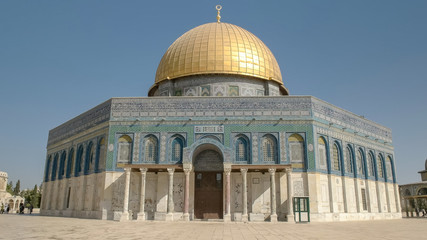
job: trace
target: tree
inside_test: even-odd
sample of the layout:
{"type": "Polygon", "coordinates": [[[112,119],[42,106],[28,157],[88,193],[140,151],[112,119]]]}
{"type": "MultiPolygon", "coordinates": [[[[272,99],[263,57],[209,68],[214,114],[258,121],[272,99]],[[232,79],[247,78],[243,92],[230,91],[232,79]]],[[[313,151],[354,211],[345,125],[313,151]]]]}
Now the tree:
{"type": "Polygon", "coordinates": [[[40,204],[41,196],[39,189],[37,185],[35,185],[33,189],[34,190],[25,190],[22,192],[22,196],[25,198],[26,206],[27,207],[31,206],[31,204],[34,208],[38,208],[40,204]]]}
{"type": "Polygon", "coordinates": [[[9,193],[13,195],[13,183],[11,180],[7,185],[6,191],[9,193]]]}
{"type": "Polygon", "coordinates": [[[18,195],[19,195],[21,191],[20,190],[20,180],[18,180],[13,191],[13,195],[17,196],[18,195]]]}

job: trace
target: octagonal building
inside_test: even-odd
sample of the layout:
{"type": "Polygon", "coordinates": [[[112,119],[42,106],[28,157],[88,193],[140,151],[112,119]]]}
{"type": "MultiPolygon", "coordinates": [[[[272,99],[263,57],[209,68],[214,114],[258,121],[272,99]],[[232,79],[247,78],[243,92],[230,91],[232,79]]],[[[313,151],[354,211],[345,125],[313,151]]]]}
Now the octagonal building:
{"type": "Polygon", "coordinates": [[[219,219],[223,221],[297,221],[334,221],[388,219],[401,218],[398,188],[396,181],[394,151],[390,129],[311,96],[290,96],[283,80],[279,66],[273,54],[265,44],[252,33],[236,25],[221,22],[219,21],[195,27],[178,38],[167,50],[159,64],[154,82],[146,97],[128,98],[112,98],[50,131],[47,146],[41,214],[46,215],[126,221],[162,220],[169,221],[185,221],[219,219]]]}

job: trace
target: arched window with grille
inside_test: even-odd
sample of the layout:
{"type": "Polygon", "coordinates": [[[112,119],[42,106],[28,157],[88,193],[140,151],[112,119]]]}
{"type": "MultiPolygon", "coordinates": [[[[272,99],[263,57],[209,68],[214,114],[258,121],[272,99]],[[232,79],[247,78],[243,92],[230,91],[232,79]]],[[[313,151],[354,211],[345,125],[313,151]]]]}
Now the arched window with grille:
{"type": "Polygon", "coordinates": [[[304,140],[302,136],[298,134],[294,134],[290,135],[288,139],[290,155],[290,159],[291,163],[296,163],[298,168],[304,168],[304,163],[305,155],[304,150],[304,140]],[[300,166],[297,165],[300,164],[300,166]]]}
{"type": "Polygon", "coordinates": [[[95,159],[95,154],[94,147],[92,142],[90,142],[87,148],[86,153],[85,171],[85,175],[86,174],[92,173],[94,169],[95,159]]]}
{"type": "Polygon", "coordinates": [[[236,141],[235,143],[236,155],[236,161],[241,162],[248,162],[249,160],[249,142],[247,138],[243,136],[239,136],[236,141]]]}
{"type": "Polygon", "coordinates": [[[363,159],[364,161],[362,149],[360,149],[357,151],[356,158],[357,172],[360,176],[365,177],[365,170],[363,162],[364,162],[363,159]]]}
{"type": "Polygon", "coordinates": [[[133,142],[131,137],[127,135],[122,135],[118,140],[118,162],[123,163],[130,163],[131,161],[132,146],[132,142],[133,142]]]}
{"type": "Polygon", "coordinates": [[[105,160],[106,162],[105,156],[106,148],[105,143],[105,139],[103,136],[102,138],[98,140],[96,155],[95,168],[95,172],[100,172],[100,171],[105,169],[105,160]]]}
{"type": "Polygon", "coordinates": [[[52,158],[53,157],[49,156],[46,164],[45,175],[45,182],[49,181],[50,171],[50,169],[52,158]]]}
{"type": "Polygon", "coordinates": [[[144,160],[147,162],[155,162],[157,161],[158,153],[158,141],[156,137],[152,135],[150,135],[145,138],[144,147],[145,145],[145,151],[144,160]]]}
{"type": "Polygon", "coordinates": [[[60,163],[59,172],[58,179],[62,179],[64,177],[65,173],[66,157],[66,153],[64,150],[62,154],[61,153],[60,163]]]}
{"type": "Polygon", "coordinates": [[[387,159],[386,163],[386,167],[387,179],[389,180],[393,180],[392,165],[392,160],[390,156],[388,156],[387,159]]]}
{"type": "Polygon", "coordinates": [[[77,153],[75,164],[75,168],[74,173],[75,176],[79,176],[81,174],[83,161],[83,147],[81,144],[78,148],[77,153]]]}
{"type": "Polygon", "coordinates": [[[320,169],[326,170],[327,168],[327,158],[326,143],[323,137],[319,137],[318,140],[318,147],[319,165],[320,169]]]}
{"type": "Polygon", "coordinates": [[[68,156],[67,167],[67,172],[66,177],[68,178],[72,176],[73,176],[74,172],[74,160],[75,162],[74,155],[75,155],[74,152],[74,148],[72,148],[69,152],[68,156]]]}
{"type": "Polygon", "coordinates": [[[58,161],[59,157],[57,153],[54,158],[53,165],[52,164],[52,169],[51,179],[53,182],[56,178],[58,163],[58,161]]]}
{"type": "Polygon", "coordinates": [[[341,169],[341,157],[340,150],[337,144],[338,143],[334,143],[334,144],[332,148],[332,152],[333,166],[333,170],[336,171],[340,171],[341,169]]]}
{"type": "Polygon", "coordinates": [[[265,135],[262,139],[262,145],[263,161],[266,162],[276,162],[277,160],[277,151],[276,142],[275,138],[271,135],[265,135]]]}
{"type": "Polygon", "coordinates": [[[177,136],[173,138],[172,145],[172,161],[177,163],[182,162],[183,152],[184,142],[183,138],[177,136]]]}
{"type": "Polygon", "coordinates": [[[367,166],[368,172],[368,176],[371,177],[375,177],[375,171],[374,158],[372,152],[369,152],[368,155],[367,166]]]}
{"type": "Polygon", "coordinates": [[[379,154],[378,153],[377,161],[377,165],[378,177],[380,178],[384,178],[383,160],[382,156],[379,154]]]}
{"type": "Polygon", "coordinates": [[[345,165],[346,169],[346,172],[349,173],[353,173],[354,162],[353,158],[352,149],[351,150],[350,146],[347,146],[346,151],[346,156],[345,154],[346,158],[345,160],[346,167],[345,165]]]}

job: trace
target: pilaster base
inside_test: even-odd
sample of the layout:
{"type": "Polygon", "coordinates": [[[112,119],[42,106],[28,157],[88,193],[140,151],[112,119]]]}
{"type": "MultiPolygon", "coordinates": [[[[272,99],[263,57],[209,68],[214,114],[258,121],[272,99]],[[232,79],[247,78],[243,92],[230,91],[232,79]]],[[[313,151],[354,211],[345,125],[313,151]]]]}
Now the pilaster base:
{"type": "Polygon", "coordinates": [[[243,214],[241,220],[243,222],[248,222],[248,215],[247,214],[243,214]]]}
{"type": "Polygon", "coordinates": [[[183,216],[183,220],[186,221],[190,221],[189,214],[190,213],[184,213],[183,216]]]}
{"type": "Polygon", "coordinates": [[[277,222],[278,221],[277,218],[277,214],[273,214],[271,215],[270,216],[270,222],[277,222]]]}
{"type": "Polygon", "coordinates": [[[174,214],[172,213],[167,213],[165,217],[165,221],[173,221],[174,219],[174,214]]]}
{"type": "Polygon", "coordinates": [[[145,221],[146,220],[146,216],[145,212],[141,212],[143,213],[138,213],[137,215],[137,219],[135,220],[140,221],[145,221]]]}
{"type": "Polygon", "coordinates": [[[125,221],[129,221],[129,213],[127,212],[114,212],[114,220],[122,222],[125,221]]]}
{"type": "Polygon", "coordinates": [[[287,218],[287,222],[291,223],[295,223],[294,216],[295,215],[287,215],[286,218],[287,218]]]}
{"type": "Polygon", "coordinates": [[[224,219],[223,217],[224,222],[231,222],[231,214],[228,214],[224,215],[224,219]]]}

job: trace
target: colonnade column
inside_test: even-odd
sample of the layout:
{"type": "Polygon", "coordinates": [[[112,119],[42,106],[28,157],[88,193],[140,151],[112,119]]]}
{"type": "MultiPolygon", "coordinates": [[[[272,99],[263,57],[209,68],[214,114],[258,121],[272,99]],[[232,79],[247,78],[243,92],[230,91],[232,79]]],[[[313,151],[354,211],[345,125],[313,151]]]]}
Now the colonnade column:
{"type": "Polygon", "coordinates": [[[294,222],[293,203],[293,189],[292,172],[292,168],[288,168],[284,171],[286,171],[287,179],[287,193],[288,197],[287,206],[287,221],[290,222],[294,222]]]}
{"type": "Polygon", "coordinates": [[[404,198],[405,203],[406,217],[409,217],[408,200],[407,198],[404,198]]]}
{"type": "Polygon", "coordinates": [[[248,214],[247,197],[247,173],[248,169],[246,168],[241,168],[240,170],[242,175],[243,189],[242,188],[243,194],[242,193],[243,200],[242,198],[243,207],[242,220],[243,222],[247,222],[248,220],[248,214]]]}
{"type": "Polygon", "coordinates": [[[190,184],[190,176],[191,168],[184,168],[185,177],[185,181],[184,204],[184,221],[189,221],[189,208],[190,184]]]}
{"type": "Polygon", "coordinates": [[[140,168],[141,175],[140,192],[140,208],[139,212],[137,216],[137,220],[141,221],[145,221],[145,198],[146,180],[146,174],[148,169],[146,168],[140,168]]]}
{"type": "Polygon", "coordinates": [[[173,180],[175,168],[167,168],[168,173],[169,177],[168,191],[167,212],[166,217],[166,221],[173,221],[174,208],[173,191],[173,180]]]}
{"type": "Polygon", "coordinates": [[[231,215],[230,210],[231,206],[230,201],[231,203],[230,188],[230,183],[231,167],[229,168],[224,168],[225,177],[226,183],[225,185],[226,189],[225,193],[226,195],[226,202],[225,207],[226,209],[224,217],[224,222],[228,222],[231,221],[231,215]]]}
{"type": "Polygon", "coordinates": [[[269,169],[270,177],[270,182],[271,204],[271,208],[270,221],[273,222],[277,222],[276,203],[276,193],[275,174],[276,170],[275,168],[271,168],[269,169]]]}
{"type": "Polygon", "coordinates": [[[129,200],[130,179],[131,168],[124,168],[125,172],[125,184],[123,206],[123,211],[119,220],[120,221],[125,221],[129,220],[129,212],[128,208],[129,200]]]}

